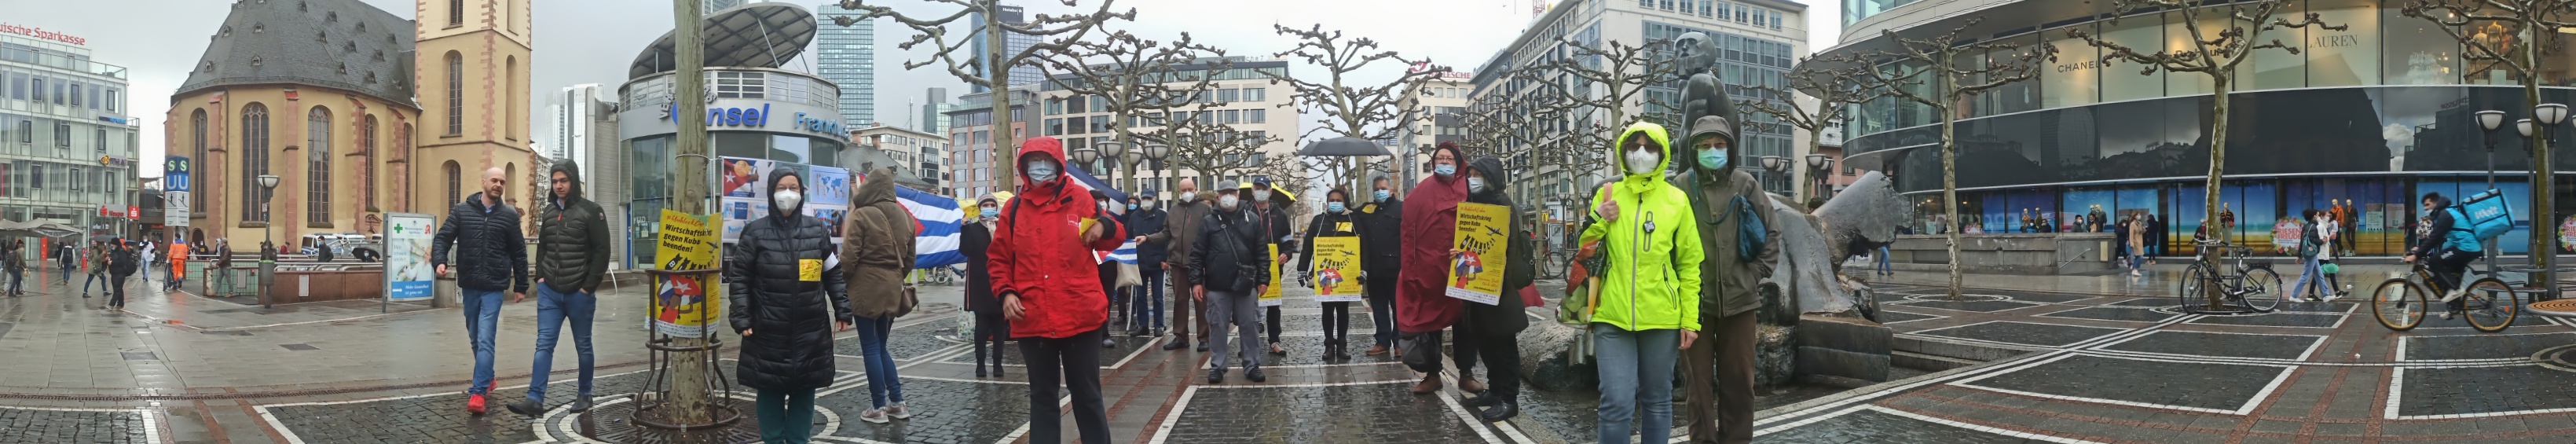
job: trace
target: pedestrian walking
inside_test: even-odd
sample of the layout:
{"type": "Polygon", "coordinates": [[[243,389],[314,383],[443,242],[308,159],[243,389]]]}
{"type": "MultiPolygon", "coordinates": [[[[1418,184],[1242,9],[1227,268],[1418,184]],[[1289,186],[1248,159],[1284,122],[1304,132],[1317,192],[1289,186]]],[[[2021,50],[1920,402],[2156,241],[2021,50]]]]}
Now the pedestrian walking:
{"type": "Polygon", "coordinates": [[[26,264],[24,256],[24,240],[12,239],[0,243],[0,255],[5,255],[5,266],[9,275],[7,294],[12,297],[23,296],[23,277],[26,264]]]}
{"type": "Polygon", "coordinates": [[[1354,217],[1362,244],[1360,280],[1375,326],[1372,345],[1364,354],[1372,356],[1390,353],[1396,349],[1399,330],[1397,326],[1396,290],[1401,270],[1399,258],[1405,250],[1402,241],[1402,215],[1405,202],[1395,197],[1392,179],[1383,173],[1375,173],[1371,180],[1370,201],[1366,204],[1360,205],[1354,217]]]}
{"type": "MultiPolygon", "coordinates": [[[[1527,327],[1528,319],[1520,292],[1534,283],[1533,241],[1520,217],[1512,217],[1508,221],[1506,256],[1501,268],[1504,292],[1494,304],[1463,302],[1464,313],[1458,321],[1455,350],[1461,381],[1472,381],[1472,367],[1480,360],[1486,367],[1490,386],[1477,396],[1465,401],[1470,406],[1483,408],[1476,416],[1487,422],[1499,422],[1517,415],[1521,358],[1517,334],[1527,327]]],[[[1521,214],[1520,209],[1507,194],[1509,176],[1500,160],[1491,156],[1481,156],[1469,162],[1466,177],[1469,202],[1501,206],[1509,209],[1506,214],[1521,214]]]]}
{"type": "MultiPolygon", "coordinates": [[[[1712,88],[1708,94],[1716,94],[1712,115],[1697,117],[1689,131],[1690,168],[1673,184],[1686,191],[1690,220],[1696,220],[1697,244],[1674,243],[1679,249],[1700,251],[1698,267],[1673,267],[1698,276],[1697,286],[1674,287],[1681,300],[1696,304],[1697,323],[1709,332],[1695,341],[1682,342],[1690,442],[1739,444],[1751,442],[1754,409],[1755,311],[1761,304],[1758,287],[1779,262],[1779,226],[1770,215],[1768,196],[1750,174],[1738,167],[1747,158],[1735,147],[1737,138],[1732,101],[1712,88]]],[[[2091,213],[2088,230],[2099,230],[2101,213],[2091,213]]]]}
{"type": "Polygon", "coordinates": [[[493,374],[494,344],[503,292],[508,291],[511,301],[524,300],[529,284],[529,271],[520,210],[502,202],[501,197],[509,181],[503,169],[496,167],[485,170],[481,182],[483,190],[454,204],[447,219],[433,238],[431,260],[435,271],[442,276],[448,275],[452,259],[475,364],[468,394],[467,412],[478,416],[486,411],[486,395],[497,383],[493,374]]]}
{"type": "Polygon", "coordinates": [[[1200,191],[1192,178],[1181,178],[1176,185],[1176,202],[1169,211],[1167,220],[1169,224],[1162,232],[1137,237],[1141,240],[1140,249],[1159,246],[1164,252],[1164,267],[1175,271],[1169,274],[1174,292],[1171,325],[1173,336],[1161,349],[1168,351],[1191,347],[1195,338],[1197,351],[1205,352],[1213,322],[1203,317],[1199,323],[1192,323],[1191,318],[1194,314],[1205,315],[1206,303],[1198,298],[1183,298],[1179,294],[1197,286],[1196,276],[1186,268],[1187,262],[1195,252],[1201,224],[1212,211],[1217,193],[1200,191]]]}
{"type": "MultiPolygon", "coordinates": [[[[1257,177],[1247,184],[1247,191],[1238,197],[1249,202],[1249,212],[1261,231],[1263,244],[1254,246],[1252,250],[1266,254],[1274,245],[1281,254],[1269,259],[1277,263],[1286,263],[1286,253],[1296,250],[1286,210],[1279,204],[1274,203],[1271,179],[1267,177],[1257,177]]],[[[1268,350],[1273,355],[1284,356],[1287,352],[1280,343],[1282,332],[1281,305],[1264,307],[1266,320],[1263,324],[1267,330],[1268,350]]]]}
{"type": "Polygon", "coordinates": [[[182,289],[187,273],[188,256],[192,248],[188,243],[172,242],[169,247],[168,263],[171,270],[163,288],[166,291],[178,291],[182,289]]]}
{"type": "Polygon", "coordinates": [[[805,200],[801,175],[790,169],[778,169],[769,176],[770,213],[745,224],[724,265],[730,326],[742,336],[736,373],[740,383],[756,391],[755,411],[765,443],[805,443],[812,434],[815,392],[833,383],[836,376],[833,331],[851,329],[853,314],[847,299],[843,259],[831,237],[837,228],[801,212],[805,200]]]}
{"type": "Polygon", "coordinates": [[[149,274],[152,265],[157,263],[158,252],[151,240],[146,239],[134,244],[134,253],[138,255],[139,260],[137,273],[140,273],[143,281],[148,282],[152,280],[149,274]]]}
{"type": "Polygon", "coordinates": [[[913,415],[906,405],[895,361],[886,346],[896,317],[912,309],[904,274],[913,269],[916,257],[914,221],[897,199],[893,171],[882,167],[868,172],[848,201],[853,205],[843,223],[842,234],[848,246],[840,251],[841,268],[848,286],[849,311],[855,319],[861,341],[863,362],[873,408],[859,413],[860,420],[882,424],[892,419],[908,419],[913,415]]]}
{"type": "Polygon", "coordinates": [[[2142,276],[2142,271],[2145,264],[2145,252],[2148,244],[2146,240],[2149,224],[2145,216],[2133,216],[2124,226],[2123,230],[2126,234],[2126,240],[2129,264],[2132,278],[2142,276]]]}
{"type": "Polygon", "coordinates": [[[2339,282],[2338,275],[2339,267],[2334,263],[2338,255],[2336,244],[2342,236],[2340,223],[2333,214],[2319,214],[2316,219],[2320,236],[2324,241],[2318,257],[2319,269],[2326,283],[2325,294],[2318,300],[2328,302],[2343,298],[2348,292],[2339,282]]]}
{"type": "Polygon", "coordinates": [[[1702,326],[1700,315],[1704,251],[1702,240],[1689,195],[1661,178],[1671,156],[1664,128],[1647,121],[1629,125],[1614,143],[1624,176],[1595,196],[1594,222],[1583,234],[1584,241],[1604,241],[1608,266],[1592,325],[1602,398],[1598,411],[1598,440],[1603,443],[1628,443],[1632,429],[1642,435],[1645,443],[1669,442],[1673,373],[1679,351],[1692,347],[1702,326]]]}
{"type": "MultiPolygon", "coordinates": [[[[1347,190],[1336,186],[1326,193],[1325,211],[1311,218],[1306,230],[1295,270],[1308,271],[1306,280],[1299,281],[1310,288],[1314,288],[1312,269],[1314,240],[1319,236],[1330,237],[1338,236],[1349,237],[1358,237],[1355,213],[1349,211],[1347,190]]],[[[1326,340],[1322,358],[1327,362],[1348,359],[1347,346],[1347,334],[1349,329],[1348,302],[1322,302],[1321,325],[1326,340]]],[[[1371,248],[1362,247],[1363,254],[1371,248]]]]}
{"type": "Polygon", "coordinates": [[[229,288],[236,285],[233,268],[234,263],[233,252],[229,245],[228,238],[217,238],[214,244],[214,256],[208,284],[208,293],[215,293],[219,291],[215,288],[229,288]],[[220,286],[216,282],[221,282],[220,286]]]}
{"type": "Polygon", "coordinates": [[[97,284],[102,290],[101,295],[107,295],[115,290],[108,278],[109,261],[112,249],[103,241],[93,241],[87,257],[88,269],[88,276],[84,278],[82,295],[86,299],[93,283],[97,284]]]}
{"type": "Polygon", "coordinates": [[[1139,275],[1139,285],[1133,289],[1130,303],[1131,337],[1151,337],[1159,335],[1164,326],[1165,269],[1163,264],[1169,257],[1163,245],[1146,243],[1146,238],[1163,232],[1169,214],[1158,205],[1156,188],[1147,187],[1142,189],[1141,198],[1130,197],[1137,205],[1126,214],[1122,224],[1136,243],[1136,265],[1139,275]]]}
{"type": "Polygon", "coordinates": [[[1207,308],[1206,318],[1214,332],[1209,340],[1209,348],[1215,353],[1209,360],[1208,384],[1221,384],[1230,367],[1242,367],[1246,381],[1267,382],[1261,368],[1263,358],[1256,348],[1263,320],[1257,307],[1258,297],[1268,286],[1269,255],[1263,250],[1265,232],[1238,196],[1243,190],[1229,187],[1218,189],[1216,209],[1200,223],[1199,244],[1188,261],[1188,268],[1193,275],[1192,297],[1204,301],[1207,308]]]}
{"type": "Polygon", "coordinates": [[[60,267],[61,282],[68,286],[71,275],[78,267],[77,263],[78,250],[72,242],[57,242],[54,249],[54,258],[58,263],[60,267]]]}
{"type": "MultiPolygon", "coordinates": [[[[1462,301],[1445,295],[1457,217],[1457,207],[1467,196],[1463,170],[1464,154],[1454,143],[1442,142],[1432,150],[1433,174],[1417,184],[1407,198],[1402,230],[1402,263],[1397,292],[1398,329],[1402,335],[1403,348],[1435,356],[1420,356],[1415,360],[1426,364],[1411,368],[1424,374],[1423,379],[1409,390],[1416,395],[1432,394],[1442,387],[1440,359],[1436,356],[1444,331],[1452,326],[1462,314],[1462,301]]],[[[1483,392],[1483,387],[1462,373],[1460,389],[1472,393],[1483,392]]]]}
{"type": "Polygon", "coordinates": [[[534,274],[537,297],[537,334],[529,384],[525,400],[505,406],[513,412],[533,417],[542,414],[549,385],[555,349],[564,325],[569,323],[578,360],[577,395],[568,411],[583,412],[592,407],[595,357],[592,330],[600,285],[608,280],[607,267],[612,241],[605,211],[584,195],[579,167],[572,159],[556,160],[548,170],[548,195],[537,210],[538,234],[534,274]]]}
{"type": "Polygon", "coordinates": [[[1017,156],[1024,183],[996,225],[990,268],[994,287],[1029,370],[1029,422],[1031,442],[1062,442],[1059,386],[1072,393],[1071,405],[1082,442],[1110,442],[1098,362],[1101,348],[1090,346],[1103,338],[1108,298],[1097,285],[1065,285],[1062,278],[1095,274],[1089,262],[1094,251],[1114,249],[1127,238],[1067,174],[1062,144],[1053,137],[1039,136],[1024,141],[1017,156]]]}
{"type": "Polygon", "coordinates": [[[980,199],[977,205],[977,219],[961,227],[959,251],[968,259],[967,284],[965,291],[968,308],[974,315],[974,325],[970,340],[973,344],[978,378],[986,377],[987,343],[992,347],[990,376],[1001,377],[1006,373],[1002,357],[1008,350],[1002,346],[1009,338],[1009,325],[994,294],[989,268],[989,249],[993,239],[993,231],[1000,209],[1000,192],[980,199]]]}
{"type": "Polygon", "coordinates": [[[2313,291],[2321,295],[2332,292],[2316,286],[2324,284],[2322,277],[2320,251],[2331,247],[2325,244],[2320,233],[2321,226],[2318,222],[2320,211],[2311,208],[2303,211],[2299,219],[2299,223],[2301,232],[2295,252],[2302,265],[2301,275],[2285,298],[2291,302],[2308,302],[2307,298],[2303,296],[2313,291]]]}
{"type": "Polygon", "coordinates": [[[108,304],[110,308],[122,309],[126,304],[126,280],[140,269],[138,254],[130,242],[120,241],[115,244],[116,248],[110,255],[109,269],[110,277],[109,284],[112,294],[108,304]]]}

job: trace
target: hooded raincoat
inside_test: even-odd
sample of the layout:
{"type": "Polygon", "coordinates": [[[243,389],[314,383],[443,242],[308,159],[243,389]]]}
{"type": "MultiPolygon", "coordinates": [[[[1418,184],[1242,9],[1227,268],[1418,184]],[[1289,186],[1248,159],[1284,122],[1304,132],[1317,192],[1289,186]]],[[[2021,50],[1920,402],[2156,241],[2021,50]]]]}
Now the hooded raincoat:
{"type": "Polygon", "coordinates": [[[1631,331],[1662,329],[1699,330],[1701,267],[1704,258],[1699,231],[1686,192],[1666,181],[1663,172],[1668,171],[1673,157],[1669,137],[1660,125],[1640,121],[1627,127],[1614,144],[1611,158],[1618,159],[1623,177],[1606,193],[1598,193],[1593,200],[1594,221],[1582,234],[1583,240],[1602,239],[1607,268],[1595,274],[1604,280],[1592,321],[1631,331]],[[1657,167],[1644,174],[1628,173],[1625,157],[1618,151],[1640,136],[1650,139],[1663,150],[1657,167]],[[1617,202],[1616,218],[1604,222],[1597,210],[1604,200],[1617,202]]]}
{"type": "MultiPolygon", "coordinates": [[[[993,294],[1000,298],[1016,294],[1025,316],[1010,323],[1012,337],[1065,338],[1102,327],[1107,315],[1108,298],[1101,286],[1092,284],[1098,273],[1093,250],[1115,250],[1127,237],[1114,221],[1096,220],[1088,222],[1106,227],[1100,239],[1086,244],[1079,239],[1085,220],[1112,217],[1101,211],[1087,190],[1074,186],[1062,171],[1047,181],[1028,180],[1030,184],[1003,207],[988,254],[993,294]]],[[[1026,140],[1016,158],[1022,161],[1041,156],[1066,166],[1062,145],[1054,138],[1041,136],[1026,140]]]]}
{"type": "Polygon", "coordinates": [[[854,193],[850,200],[852,207],[841,229],[847,247],[841,253],[843,271],[849,287],[850,310],[858,317],[877,319],[893,315],[900,307],[905,274],[913,268],[915,261],[914,220],[898,201],[894,189],[894,174],[888,169],[880,168],[867,173],[867,178],[854,193]]]}
{"type": "Polygon", "coordinates": [[[1450,149],[1460,162],[1458,173],[1446,176],[1435,174],[1425,178],[1406,196],[1401,223],[1402,256],[1395,304],[1399,331],[1406,333],[1423,333],[1443,330],[1455,323],[1461,314],[1461,300],[1446,296],[1444,282],[1448,276],[1457,216],[1457,205],[1466,199],[1464,173],[1466,158],[1450,144],[1437,149],[1450,149]]]}
{"type": "MultiPolygon", "coordinates": [[[[1505,294],[1497,300],[1497,304],[1465,303],[1465,311],[1478,332],[1490,336],[1511,337],[1527,327],[1524,302],[1517,291],[1533,284],[1536,270],[1532,255],[1534,246],[1520,217],[1511,217],[1507,225],[1507,244],[1503,274],[1503,287],[1505,294]]],[[[1521,210],[1504,190],[1508,188],[1510,176],[1499,159],[1489,156],[1480,156],[1467,164],[1485,178],[1482,190],[1472,193],[1468,198],[1469,202],[1502,206],[1510,209],[1507,214],[1520,215],[1521,210]]]]}

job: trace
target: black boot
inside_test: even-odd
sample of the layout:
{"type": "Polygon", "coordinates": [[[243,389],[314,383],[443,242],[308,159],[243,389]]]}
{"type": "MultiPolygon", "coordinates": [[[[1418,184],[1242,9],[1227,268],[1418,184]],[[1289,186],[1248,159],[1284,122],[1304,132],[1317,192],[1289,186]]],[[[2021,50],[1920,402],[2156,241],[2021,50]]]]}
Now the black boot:
{"type": "Polygon", "coordinates": [[[1161,347],[1162,350],[1170,351],[1190,347],[1190,341],[1186,338],[1175,338],[1161,347]]]}
{"type": "Polygon", "coordinates": [[[1503,396],[1499,395],[1496,390],[1487,390],[1485,393],[1479,394],[1464,401],[1464,404],[1473,407],[1486,407],[1495,405],[1499,403],[1503,400],[1503,396]]]}
{"type": "Polygon", "coordinates": [[[575,402],[569,406],[569,411],[574,412],[584,412],[590,409],[593,405],[591,396],[585,395],[577,398],[575,402]]]}
{"type": "Polygon", "coordinates": [[[1491,407],[1484,410],[1478,415],[1479,418],[1489,423],[1507,420],[1517,415],[1517,411],[1516,402],[1504,400],[1491,407]]]}

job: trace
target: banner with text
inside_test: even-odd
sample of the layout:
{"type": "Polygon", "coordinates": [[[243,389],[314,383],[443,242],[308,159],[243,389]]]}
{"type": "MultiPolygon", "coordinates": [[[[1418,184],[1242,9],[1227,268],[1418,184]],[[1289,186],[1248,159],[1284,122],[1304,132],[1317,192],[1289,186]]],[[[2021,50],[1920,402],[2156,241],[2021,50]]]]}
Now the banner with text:
{"type": "Polygon", "coordinates": [[[1268,244],[1268,251],[1272,259],[1269,264],[1268,271],[1269,278],[1267,287],[1258,298],[1258,305],[1266,307],[1273,306],[1281,306],[1284,302],[1282,288],[1285,283],[1281,278],[1282,261],[1277,260],[1279,253],[1277,244],[1268,244]]]}
{"type": "MultiPolygon", "coordinates": [[[[708,274],[709,279],[692,276],[664,275],[654,279],[655,294],[650,303],[654,329],[663,334],[680,337],[701,337],[703,328],[720,320],[722,293],[710,286],[719,284],[708,274]]],[[[692,270],[716,268],[717,236],[711,229],[706,217],[665,209],[661,215],[662,225],[654,260],[659,270],[692,270]]]]}
{"type": "Polygon", "coordinates": [[[425,300],[434,296],[435,275],[430,257],[437,219],[434,215],[417,213],[386,213],[387,229],[384,239],[386,251],[384,267],[385,294],[388,300],[395,301],[425,300]]]}

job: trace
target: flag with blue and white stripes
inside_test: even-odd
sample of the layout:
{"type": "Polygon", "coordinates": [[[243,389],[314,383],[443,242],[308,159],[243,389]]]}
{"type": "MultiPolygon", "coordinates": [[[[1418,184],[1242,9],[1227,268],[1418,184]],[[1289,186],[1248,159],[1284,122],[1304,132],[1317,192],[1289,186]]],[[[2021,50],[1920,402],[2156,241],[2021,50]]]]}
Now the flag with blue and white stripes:
{"type": "Polygon", "coordinates": [[[915,268],[926,268],[947,266],[966,263],[966,257],[959,252],[963,214],[956,199],[898,186],[896,190],[899,202],[916,220],[916,257],[915,268]]]}

